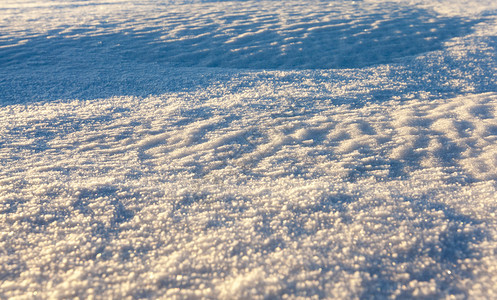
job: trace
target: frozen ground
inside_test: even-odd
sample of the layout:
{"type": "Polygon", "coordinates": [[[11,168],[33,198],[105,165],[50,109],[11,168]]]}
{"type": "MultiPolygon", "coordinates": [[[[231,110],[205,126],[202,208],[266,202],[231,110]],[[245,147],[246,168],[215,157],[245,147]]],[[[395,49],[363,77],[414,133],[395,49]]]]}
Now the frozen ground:
{"type": "Polygon", "coordinates": [[[0,9],[0,298],[175,298],[250,299],[309,298],[497,298],[497,4],[491,1],[440,0],[386,1],[139,1],[1,0],[0,9]]]}

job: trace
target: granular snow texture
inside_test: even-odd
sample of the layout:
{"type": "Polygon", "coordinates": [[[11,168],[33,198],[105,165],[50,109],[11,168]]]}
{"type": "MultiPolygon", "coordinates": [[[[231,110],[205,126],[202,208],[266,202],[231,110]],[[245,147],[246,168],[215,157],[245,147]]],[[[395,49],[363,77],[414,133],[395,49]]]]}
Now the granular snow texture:
{"type": "Polygon", "coordinates": [[[164,1],[98,0],[78,1],[5,0],[0,3],[0,281],[0,299],[128,298],[201,299],[272,299],[497,298],[497,4],[492,1],[438,0],[396,1],[164,1]]]}

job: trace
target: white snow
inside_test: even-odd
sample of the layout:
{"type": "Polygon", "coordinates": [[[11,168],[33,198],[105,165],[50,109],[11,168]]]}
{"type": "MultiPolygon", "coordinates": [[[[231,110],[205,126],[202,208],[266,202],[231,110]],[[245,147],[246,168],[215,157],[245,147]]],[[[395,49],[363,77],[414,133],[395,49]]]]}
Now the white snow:
{"type": "Polygon", "coordinates": [[[491,299],[497,297],[497,4],[492,1],[441,0],[287,1],[80,1],[2,0],[0,8],[0,298],[18,299],[113,298],[204,298],[223,299],[452,298],[491,299]]]}

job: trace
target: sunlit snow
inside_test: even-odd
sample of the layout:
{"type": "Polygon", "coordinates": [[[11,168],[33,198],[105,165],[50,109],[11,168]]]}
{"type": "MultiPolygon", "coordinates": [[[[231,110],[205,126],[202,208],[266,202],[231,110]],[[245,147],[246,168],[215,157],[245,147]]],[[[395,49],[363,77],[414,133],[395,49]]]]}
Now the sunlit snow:
{"type": "Polygon", "coordinates": [[[440,0],[288,1],[86,0],[2,0],[0,10],[0,298],[41,299],[101,298],[228,299],[289,299],[450,298],[497,299],[497,4],[492,1],[440,0]]]}

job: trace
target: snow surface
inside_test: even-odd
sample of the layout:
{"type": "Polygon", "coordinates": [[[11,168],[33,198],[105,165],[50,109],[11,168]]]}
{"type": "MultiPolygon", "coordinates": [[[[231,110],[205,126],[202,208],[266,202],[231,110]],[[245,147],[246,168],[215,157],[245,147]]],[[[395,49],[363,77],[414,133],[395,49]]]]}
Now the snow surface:
{"type": "Polygon", "coordinates": [[[493,1],[440,0],[288,1],[255,1],[1,0],[0,5],[0,293],[0,298],[169,298],[254,299],[341,298],[497,298],[497,3],[493,1]]]}

